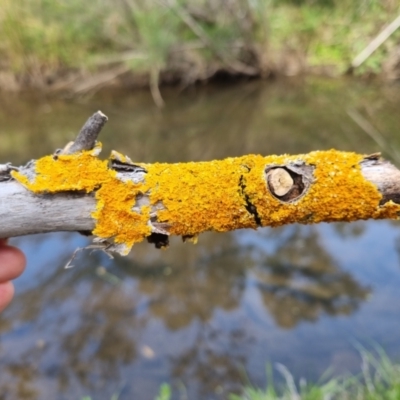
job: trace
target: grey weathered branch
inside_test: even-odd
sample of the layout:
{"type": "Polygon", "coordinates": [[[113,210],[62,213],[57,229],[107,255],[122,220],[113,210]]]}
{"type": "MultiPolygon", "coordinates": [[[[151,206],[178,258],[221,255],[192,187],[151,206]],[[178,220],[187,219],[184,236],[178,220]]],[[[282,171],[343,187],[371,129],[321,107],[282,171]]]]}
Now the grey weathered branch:
{"type": "Polygon", "coordinates": [[[1,222],[0,231],[0,238],[13,237],[37,233],[41,233],[61,231],[92,231],[95,225],[95,220],[90,216],[96,207],[96,202],[93,195],[72,192],[66,193],[37,195],[32,193],[16,181],[11,181],[7,182],[0,182],[0,218],[1,222]]]}
{"type": "Polygon", "coordinates": [[[381,159],[379,153],[365,157],[361,164],[363,174],[366,179],[376,185],[382,196],[381,204],[384,204],[390,201],[390,200],[397,204],[400,204],[400,170],[388,161],[381,159]]]}

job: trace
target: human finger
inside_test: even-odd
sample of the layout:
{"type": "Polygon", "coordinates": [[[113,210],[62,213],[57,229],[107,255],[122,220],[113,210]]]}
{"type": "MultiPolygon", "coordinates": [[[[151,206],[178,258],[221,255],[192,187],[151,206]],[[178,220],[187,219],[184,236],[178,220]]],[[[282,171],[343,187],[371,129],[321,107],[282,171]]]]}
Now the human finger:
{"type": "Polygon", "coordinates": [[[20,250],[12,246],[2,243],[0,243],[0,284],[5,282],[16,278],[22,273],[25,268],[26,261],[25,256],[20,250]]]}
{"type": "Polygon", "coordinates": [[[0,284],[0,312],[4,310],[12,300],[14,293],[14,287],[12,283],[13,282],[8,281],[0,284]]]}

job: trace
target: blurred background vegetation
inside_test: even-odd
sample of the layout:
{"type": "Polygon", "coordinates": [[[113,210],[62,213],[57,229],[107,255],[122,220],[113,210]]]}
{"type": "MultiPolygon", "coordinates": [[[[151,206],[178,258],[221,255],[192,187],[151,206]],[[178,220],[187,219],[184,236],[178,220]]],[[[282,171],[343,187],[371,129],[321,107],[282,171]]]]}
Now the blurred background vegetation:
{"type": "MultiPolygon", "coordinates": [[[[85,2],[80,0],[0,0],[0,88],[19,90],[26,87],[64,89],[80,92],[118,82],[125,85],[150,86],[154,98],[161,102],[158,90],[159,83],[179,83],[185,86],[215,77],[245,76],[266,77],[273,75],[294,75],[312,73],[337,76],[346,72],[353,58],[389,23],[400,13],[400,3],[396,0],[136,0],[93,0],[85,2]]],[[[400,31],[394,33],[356,72],[363,75],[379,74],[392,79],[398,77],[400,31]]]]}

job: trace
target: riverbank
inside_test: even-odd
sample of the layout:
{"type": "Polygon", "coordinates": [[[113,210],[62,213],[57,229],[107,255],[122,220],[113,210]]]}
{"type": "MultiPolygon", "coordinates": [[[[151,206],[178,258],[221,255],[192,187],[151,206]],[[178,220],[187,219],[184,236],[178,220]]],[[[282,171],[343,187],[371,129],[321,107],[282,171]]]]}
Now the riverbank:
{"type": "MultiPolygon", "coordinates": [[[[2,38],[0,46],[0,89],[17,91],[25,88],[82,93],[109,85],[150,86],[154,98],[159,104],[163,102],[157,87],[162,84],[179,84],[183,86],[222,77],[239,77],[264,78],[279,75],[319,74],[337,76],[347,72],[352,59],[388,24],[400,13],[400,4],[391,0],[372,0],[355,2],[351,0],[254,0],[208,1],[180,0],[96,0],[84,2],[78,0],[51,2],[43,0],[25,0],[23,4],[9,0],[0,0],[0,34],[2,38]]],[[[353,73],[364,76],[379,75],[388,79],[400,78],[400,32],[395,32],[353,73]]]]}

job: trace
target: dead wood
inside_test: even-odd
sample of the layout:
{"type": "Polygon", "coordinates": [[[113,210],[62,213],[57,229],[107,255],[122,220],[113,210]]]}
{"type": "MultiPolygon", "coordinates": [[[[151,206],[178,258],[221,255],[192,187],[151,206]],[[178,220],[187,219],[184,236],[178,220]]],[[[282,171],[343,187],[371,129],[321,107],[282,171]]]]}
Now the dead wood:
{"type": "Polygon", "coordinates": [[[310,223],[389,218],[397,219],[400,212],[400,171],[388,161],[382,159],[378,153],[366,156],[332,150],[293,156],[271,156],[251,155],[210,162],[170,164],[151,164],[132,162],[128,157],[113,151],[109,160],[103,161],[98,158],[100,147],[96,140],[108,117],[98,111],[85,124],[74,142],[52,155],[33,161],[22,167],[15,167],[9,163],[0,165],[0,238],[52,231],[82,231],[94,234],[94,240],[107,250],[127,254],[134,243],[145,239],[159,247],[167,247],[169,235],[179,235],[186,240],[195,240],[199,233],[209,230],[222,232],[242,228],[256,228],[262,226],[277,226],[290,223],[310,223]]]}

